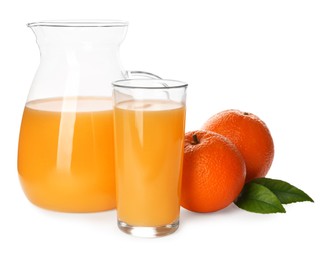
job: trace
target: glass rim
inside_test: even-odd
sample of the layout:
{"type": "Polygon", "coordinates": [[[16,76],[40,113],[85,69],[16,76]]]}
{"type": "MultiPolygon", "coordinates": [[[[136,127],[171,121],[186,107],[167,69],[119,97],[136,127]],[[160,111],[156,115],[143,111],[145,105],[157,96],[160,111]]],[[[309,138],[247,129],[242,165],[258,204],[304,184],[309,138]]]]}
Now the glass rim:
{"type": "Polygon", "coordinates": [[[128,89],[147,89],[151,90],[156,89],[172,89],[183,88],[187,88],[188,84],[185,82],[177,80],[165,79],[122,79],[124,80],[119,80],[112,82],[113,87],[123,88],[128,89]]]}
{"type": "Polygon", "coordinates": [[[128,26],[128,22],[127,21],[117,20],[85,20],[81,19],[83,20],[52,20],[46,21],[32,22],[27,24],[28,27],[44,26],[47,27],[123,27],[128,26]]]}

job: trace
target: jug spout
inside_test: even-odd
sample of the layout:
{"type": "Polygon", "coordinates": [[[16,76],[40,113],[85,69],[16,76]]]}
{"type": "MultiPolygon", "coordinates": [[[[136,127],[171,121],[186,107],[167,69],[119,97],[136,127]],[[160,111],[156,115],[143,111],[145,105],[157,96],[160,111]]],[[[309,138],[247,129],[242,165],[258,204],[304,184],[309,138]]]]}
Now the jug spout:
{"type": "Polygon", "coordinates": [[[87,44],[115,44],[120,45],[125,37],[128,25],[128,22],[123,21],[105,20],[93,20],[89,21],[49,21],[28,23],[27,26],[31,28],[36,35],[38,44],[55,44],[60,42],[64,43],[87,44]]]}

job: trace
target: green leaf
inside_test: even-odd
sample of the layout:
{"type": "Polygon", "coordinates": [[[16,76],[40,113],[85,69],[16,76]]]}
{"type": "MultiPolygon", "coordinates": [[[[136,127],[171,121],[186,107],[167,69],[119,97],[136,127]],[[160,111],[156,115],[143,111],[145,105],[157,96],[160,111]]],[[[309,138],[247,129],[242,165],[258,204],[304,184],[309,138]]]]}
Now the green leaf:
{"type": "Polygon", "coordinates": [[[284,181],[274,179],[266,178],[258,178],[251,181],[254,183],[260,184],[266,187],[272,191],[278,198],[282,204],[287,204],[297,202],[307,201],[314,202],[312,198],[306,194],[306,193],[292,185],[284,181]]]}
{"type": "Polygon", "coordinates": [[[264,186],[253,182],[248,182],[250,183],[245,184],[244,188],[235,202],[236,205],[240,208],[251,212],[258,213],[268,214],[269,213],[285,213],[285,210],[281,203],[274,193],[270,190],[264,186]]]}

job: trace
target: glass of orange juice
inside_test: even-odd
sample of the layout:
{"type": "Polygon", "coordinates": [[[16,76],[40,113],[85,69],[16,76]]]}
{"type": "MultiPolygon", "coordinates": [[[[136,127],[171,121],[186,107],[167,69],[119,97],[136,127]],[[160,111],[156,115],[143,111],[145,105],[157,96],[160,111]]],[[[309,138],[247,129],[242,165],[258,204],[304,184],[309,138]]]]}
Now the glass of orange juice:
{"type": "Polygon", "coordinates": [[[179,226],[180,202],[180,188],[184,148],[185,118],[186,83],[172,80],[144,79],[131,79],[127,80],[120,80],[113,83],[114,115],[114,126],[115,168],[118,226],[124,233],[145,237],[154,237],[163,236],[174,232],[179,226]]]}

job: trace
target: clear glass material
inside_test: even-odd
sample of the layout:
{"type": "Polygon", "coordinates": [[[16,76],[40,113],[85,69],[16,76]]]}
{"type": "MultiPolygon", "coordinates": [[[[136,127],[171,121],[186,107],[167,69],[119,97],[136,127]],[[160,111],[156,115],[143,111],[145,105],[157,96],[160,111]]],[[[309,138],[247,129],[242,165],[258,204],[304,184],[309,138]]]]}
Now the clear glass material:
{"type": "Polygon", "coordinates": [[[124,79],[135,72],[127,72],[122,68],[119,57],[119,48],[126,34],[128,23],[121,21],[52,21],[32,23],[28,24],[35,34],[40,53],[40,64],[34,78],[30,90],[22,119],[18,151],[18,170],[21,184],[26,195],[31,202],[38,206],[52,210],[68,212],[93,212],[107,210],[115,208],[114,148],[113,139],[113,107],[111,82],[115,80],[124,79]]]}
{"type": "Polygon", "coordinates": [[[114,121],[115,165],[117,200],[117,206],[118,226],[123,232],[137,236],[146,237],[154,237],[163,236],[174,232],[179,227],[180,197],[180,191],[183,157],[185,125],[185,104],[187,83],[169,80],[136,79],[134,80],[122,80],[113,83],[114,111],[114,121]]]}

